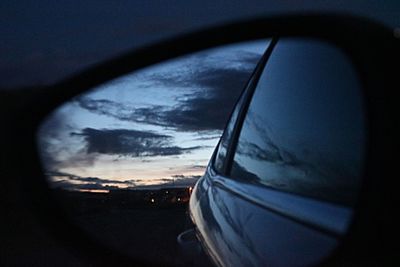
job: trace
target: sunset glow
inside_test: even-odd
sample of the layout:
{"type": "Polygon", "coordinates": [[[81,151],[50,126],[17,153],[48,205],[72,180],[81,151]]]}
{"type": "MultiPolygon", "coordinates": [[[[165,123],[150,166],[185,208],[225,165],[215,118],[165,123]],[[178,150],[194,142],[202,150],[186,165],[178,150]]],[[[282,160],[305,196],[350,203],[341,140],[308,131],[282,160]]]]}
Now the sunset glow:
{"type": "Polygon", "coordinates": [[[85,192],[108,192],[113,189],[129,189],[157,185],[191,187],[204,172],[214,148],[218,141],[230,112],[236,100],[267,45],[266,40],[217,48],[171,60],[113,80],[73,99],[57,109],[43,124],[39,133],[39,143],[43,162],[52,187],[85,192]]]}

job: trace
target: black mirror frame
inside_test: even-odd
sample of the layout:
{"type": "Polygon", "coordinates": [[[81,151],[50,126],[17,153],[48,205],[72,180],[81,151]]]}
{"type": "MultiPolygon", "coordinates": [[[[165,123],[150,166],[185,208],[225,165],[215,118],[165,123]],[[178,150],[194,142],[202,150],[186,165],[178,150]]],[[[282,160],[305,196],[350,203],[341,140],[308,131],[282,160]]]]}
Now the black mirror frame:
{"type": "Polygon", "coordinates": [[[355,210],[355,216],[348,234],[333,255],[324,263],[330,265],[349,263],[359,264],[368,258],[368,264],[378,263],[383,264],[397,253],[390,246],[390,231],[396,229],[395,208],[395,179],[389,175],[394,172],[396,154],[393,143],[399,135],[394,133],[396,108],[394,95],[396,88],[396,72],[399,68],[399,41],[391,30],[367,19],[335,14],[303,14],[251,19],[182,35],[157,44],[132,51],[100,64],[52,86],[24,92],[9,92],[9,100],[19,104],[12,106],[5,106],[5,114],[16,114],[11,117],[5,115],[5,122],[10,127],[2,139],[4,174],[9,179],[18,179],[19,184],[24,187],[24,196],[53,236],[79,256],[96,265],[127,265],[152,266],[144,262],[135,262],[135,260],[99,244],[71,222],[60,209],[47,185],[38,155],[36,132],[42,120],[53,110],[67,100],[96,86],[125,74],[156,63],[201,50],[230,43],[275,37],[303,37],[318,38],[333,43],[347,53],[357,69],[364,89],[367,110],[368,136],[366,167],[363,185],[360,198],[355,210]],[[5,143],[6,137],[13,138],[18,137],[19,143],[5,143]],[[20,153],[26,155],[21,158],[20,153]],[[13,168],[18,171],[12,173],[13,168]]]}

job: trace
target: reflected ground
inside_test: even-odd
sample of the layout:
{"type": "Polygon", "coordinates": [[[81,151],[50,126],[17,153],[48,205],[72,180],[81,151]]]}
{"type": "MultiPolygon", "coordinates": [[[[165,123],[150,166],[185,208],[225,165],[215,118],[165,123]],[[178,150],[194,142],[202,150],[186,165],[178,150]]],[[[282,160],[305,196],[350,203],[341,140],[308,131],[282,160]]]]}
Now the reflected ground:
{"type": "Polygon", "coordinates": [[[99,242],[127,255],[157,264],[177,266],[185,266],[176,241],[177,236],[190,226],[187,215],[187,210],[191,187],[183,188],[167,188],[151,190],[112,190],[108,193],[69,191],[58,188],[55,193],[60,197],[66,210],[73,221],[89,234],[95,237],[99,242]]]}

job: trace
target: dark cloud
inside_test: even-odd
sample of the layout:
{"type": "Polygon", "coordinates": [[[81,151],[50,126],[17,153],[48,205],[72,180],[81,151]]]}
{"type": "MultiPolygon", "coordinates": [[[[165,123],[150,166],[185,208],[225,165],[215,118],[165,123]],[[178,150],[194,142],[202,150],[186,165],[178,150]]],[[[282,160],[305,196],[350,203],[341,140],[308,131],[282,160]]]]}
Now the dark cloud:
{"type": "Polygon", "coordinates": [[[172,62],[170,71],[154,71],[150,73],[146,73],[143,77],[148,83],[147,87],[151,87],[155,85],[176,88],[182,88],[184,89],[198,87],[202,88],[217,89],[225,80],[220,80],[219,77],[224,76],[224,72],[228,71],[229,78],[231,78],[229,71],[247,73],[247,77],[250,74],[263,54],[246,51],[240,49],[232,50],[227,50],[222,48],[215,51],[201,52],[185,57],[178,59],[175,63],[180,62],[179,66],[175,66],[172,62]]]}
{"type": "Polygon", "coordinates": [[[80,184],[72,183],[67,180],[59,180],[61,181],[56,181],[52,182],[52,187],[57,189],[61,188],[61,189],[74,191],[87,190],[113,190],[120,189],[120,187],[116,186],[104,185],[100,183],[78,183],[80,184]]]}
{"type": "MultiPolygon", "coordinates": [[[[108,116],[119,120],[159,126],[178,131],[190,131],[200,133],[197,141],[201,141],[217,138],[226,121],[235,101],[243,88],[261,54],[236,50],[229,53],[200,53],[178,61],[179,68],[175,65],[164,67],[157,71],[146,73],[141,79],[147,82],[141,83],[144,87],[158,85],[180,91],[174,106],[160,105],[151,105],[140,108],[105,99],[92,99],[88,96],[76,99],[75,103],[82,108],[96,114],[108,116]]],[[[74,166],[91,166],[100,154],[136,157],[167,156],[180,155],[202,147],[198,146],[185,148],[174,144],[172,136],[150,132],[121,129],[99,129],[85,128],[79,131],[73,124],[69,115],[61,111],[53,114],[42,127],[40,134],[42,159],[47,170],[59,170],[65,167],[74,166]],[[70,146],[71,137],[81,137],[80,146],[70,146]]]]}
{"type": "Polygon", "coordinates": [[[181,131],[203,131],[222,130],[237,99],[244,87],[251,74],[251,70],[247,69],[210,69],[202,71],[200,75],[193,77],[193,83],[197,86],[208,89],[206,92],[202,91],[196,92],[182,100],[180,100],[178,105],[169,110],[160,113],[155,110],[136,110],[139,114],[154,121],[159,124],[163,124],[181,131]]]}
{"type": "Polygon", "coordinates": [[[193,186],[200,176],[173,175],[172,178],[163,178],[147,180],[141,179],[120,180],[104,179],[97,177],[85,177],[63,172],[49,172],[45,174],[51,178],[49,181],[52,188],[58,188],[75,191],[84,190],[102,190],[131,189],[136,189],[170,187],[193,186]],[[144,185],[142,184],[150,181],[155,185],[144,185]]]}
{"type": "MultiPolygon", "coordinates": [[[[77,98],[77,103],[83,108],[94,113],[101,115],[109,115],[117,117],[120,115],[115,112],[120,108],[120,104],[109,100],[94,100],[89,98],[83,97],[78,99],[77,98]]],[[[122,109],[120,117],[121,115],[127,111],[123,110],[122,109]]],[[[121,120],[125,120],[122,117],[121,120]]]]}
{"type": "Polygon", "coordinates": [[[205,165],[192,165],[191,168],[196,169],[200,169],[201,170],[206,169],[207,166],[205,165]]]}
{"type": "Polygon", "coordinates": [[[201,141],[218,140],[221,136],[219,132],[218,134],[204,135],[200,135],[199,137],[191,139],[194,141],[201,141]]]}
{"type": "Polygon", "coordinates": [[[118,180],[106,179],[95,177],[83,177],[76,175],[68,173],[62,172],[53,171],[51,172],[46,173],[46,175],[51,176],[64,177],[68,179],[68,180],[72,180],[76,181],[94,183],[105,183],[120,184],[131,185],[135,185],[136,181],[137,182],[142,180],[133,180],[135,179],[127,180],[122,180],[124,181],[118,180]]]}
{"type": "Polygon", "coordinates": [[[188,173],[201,171],[203,172],[206,170],[207,166],[208,165],[195,164],[192,164],[188,165],[178,166],[170,167],[169,170],[176,172],[181,172],[188,173]]]}
{"type": "Polygon", "coordinates": [[[164,185],[167,186],[193,186],[201,176],[197,175],[188,175],[190,176],[183,175],[175,175],[171,177],[175,178],[173,180],[173,181],[166,184],[164,185]]]}
{"type": "Polygon", "coordinates": [[[147,78],[152,87],[155,84],[182,90],[182,94],[178,99],[178,104],[174,106],[165,106],[155,105],[147,107],[137,108],[130,106],[125,106],[113,101],[102,99],[96,100],[85,97],[76,100],[80,107],[97,114],[110,116],[123,121],[131,121],[148,124],[161,126],[179,131],[209,131],[222,130],[238,96],[243,89],[261,55],[256,53],[242,52],[241,56],[236,56],[235,60],[229,59],[222,59],[224,64],[218,63],[210,66],[206,61],[202,63],[200,59],[191,61],[190,71],[185,71],[178,75],[176,71],[155,73],[148,75],[147,78]],[[193,89],[198,89],[194,92],[193,93],[193,89]]]}
{"type": "Polygon", "coordinates": [[[38,133],[38,148],[41,159],[45,169],[54,171],[63,167],[73,165],[78,166],[88,166],[92,165],[95,159],[96,155],[87,155],[83,149],[79,149],[74,150],[70,143],[70,138],[69,134],[74,128],[72,119],[66,112],[58,108],[57,112],[53,112],[40,126],[38,133]],[[68,154],[71,155],[67,158],[61,156],[62,155],[68,154]]]}
{"type": "Polygon", "coordinates": [[[178,155],[191,152],[192,151],[201,148],[200,146],[190,147],[185,148],[177,146],[173,146],[172,143],[173,137],[168,135],[163,135],[150,132],[121,129],[98,129],[86,128],[78,133],[71,133],[71,135],[80,136],[84,137],[86,144],[86,153],[89,154],[95,153],[115,155],[136,157],[159,156],[163,156],[178,155]]]}
{"type": "Polygon", "coordinates": [[[158,189],[162,188],[179,187],[185,187],[194,186],[195,184],[201,176],[195,175],[184,175],[178,174],[171,177],[174,179],[161,179],[165,181],[162,183],[151,185],[146,185],[138,186],[135,188],[148,189],[158,189]]]}
{"type": "Polygon", "coordinates": [[[104,179],[96,177],[83,177],[67,173],[61,172],[48,172],[46,175],[52,178],[50,181],[51,187],[56,188],[60,188],[68,190],[81,190],[86,189],[93,190],[102,189],[107,190],[123,188],[130,188],[136,186],[137,181],[132,179],[133,180],[122,180],[104,179]],[[53,177],[58,177],[56,179],[53,177]]]}

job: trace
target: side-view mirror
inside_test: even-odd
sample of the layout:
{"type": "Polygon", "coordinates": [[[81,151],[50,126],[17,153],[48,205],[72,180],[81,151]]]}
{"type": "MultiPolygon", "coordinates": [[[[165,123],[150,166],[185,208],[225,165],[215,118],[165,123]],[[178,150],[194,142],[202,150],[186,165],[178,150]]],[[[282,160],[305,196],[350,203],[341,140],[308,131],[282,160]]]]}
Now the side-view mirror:
{"type": "Polygon", "coordinates": [[[98,65],[37,93],[32,101],[25,104],[17,121],[11,122],[17,132],[25,135],[18,144],[5,144],[5,150],[11,156],[5,160],[14,166],[18,150],[31,156],[18,159],[18,176],[42,221],[58,240],[92,263],[107,264],[182,266],[186,264],[229,266],[305,266],[321,264],[341,265],[388,264],[395,258],[392,233],[396,228],[394,191],[395,155],[394,142],[396,72],[399,68],[399,41],[390,29],[364,19],[333,15],[304,15],[254,19],[189,33],[157,44],[139,49],[98,65]],[[195,260],[200,255],[204,261],[195,260]]]}

